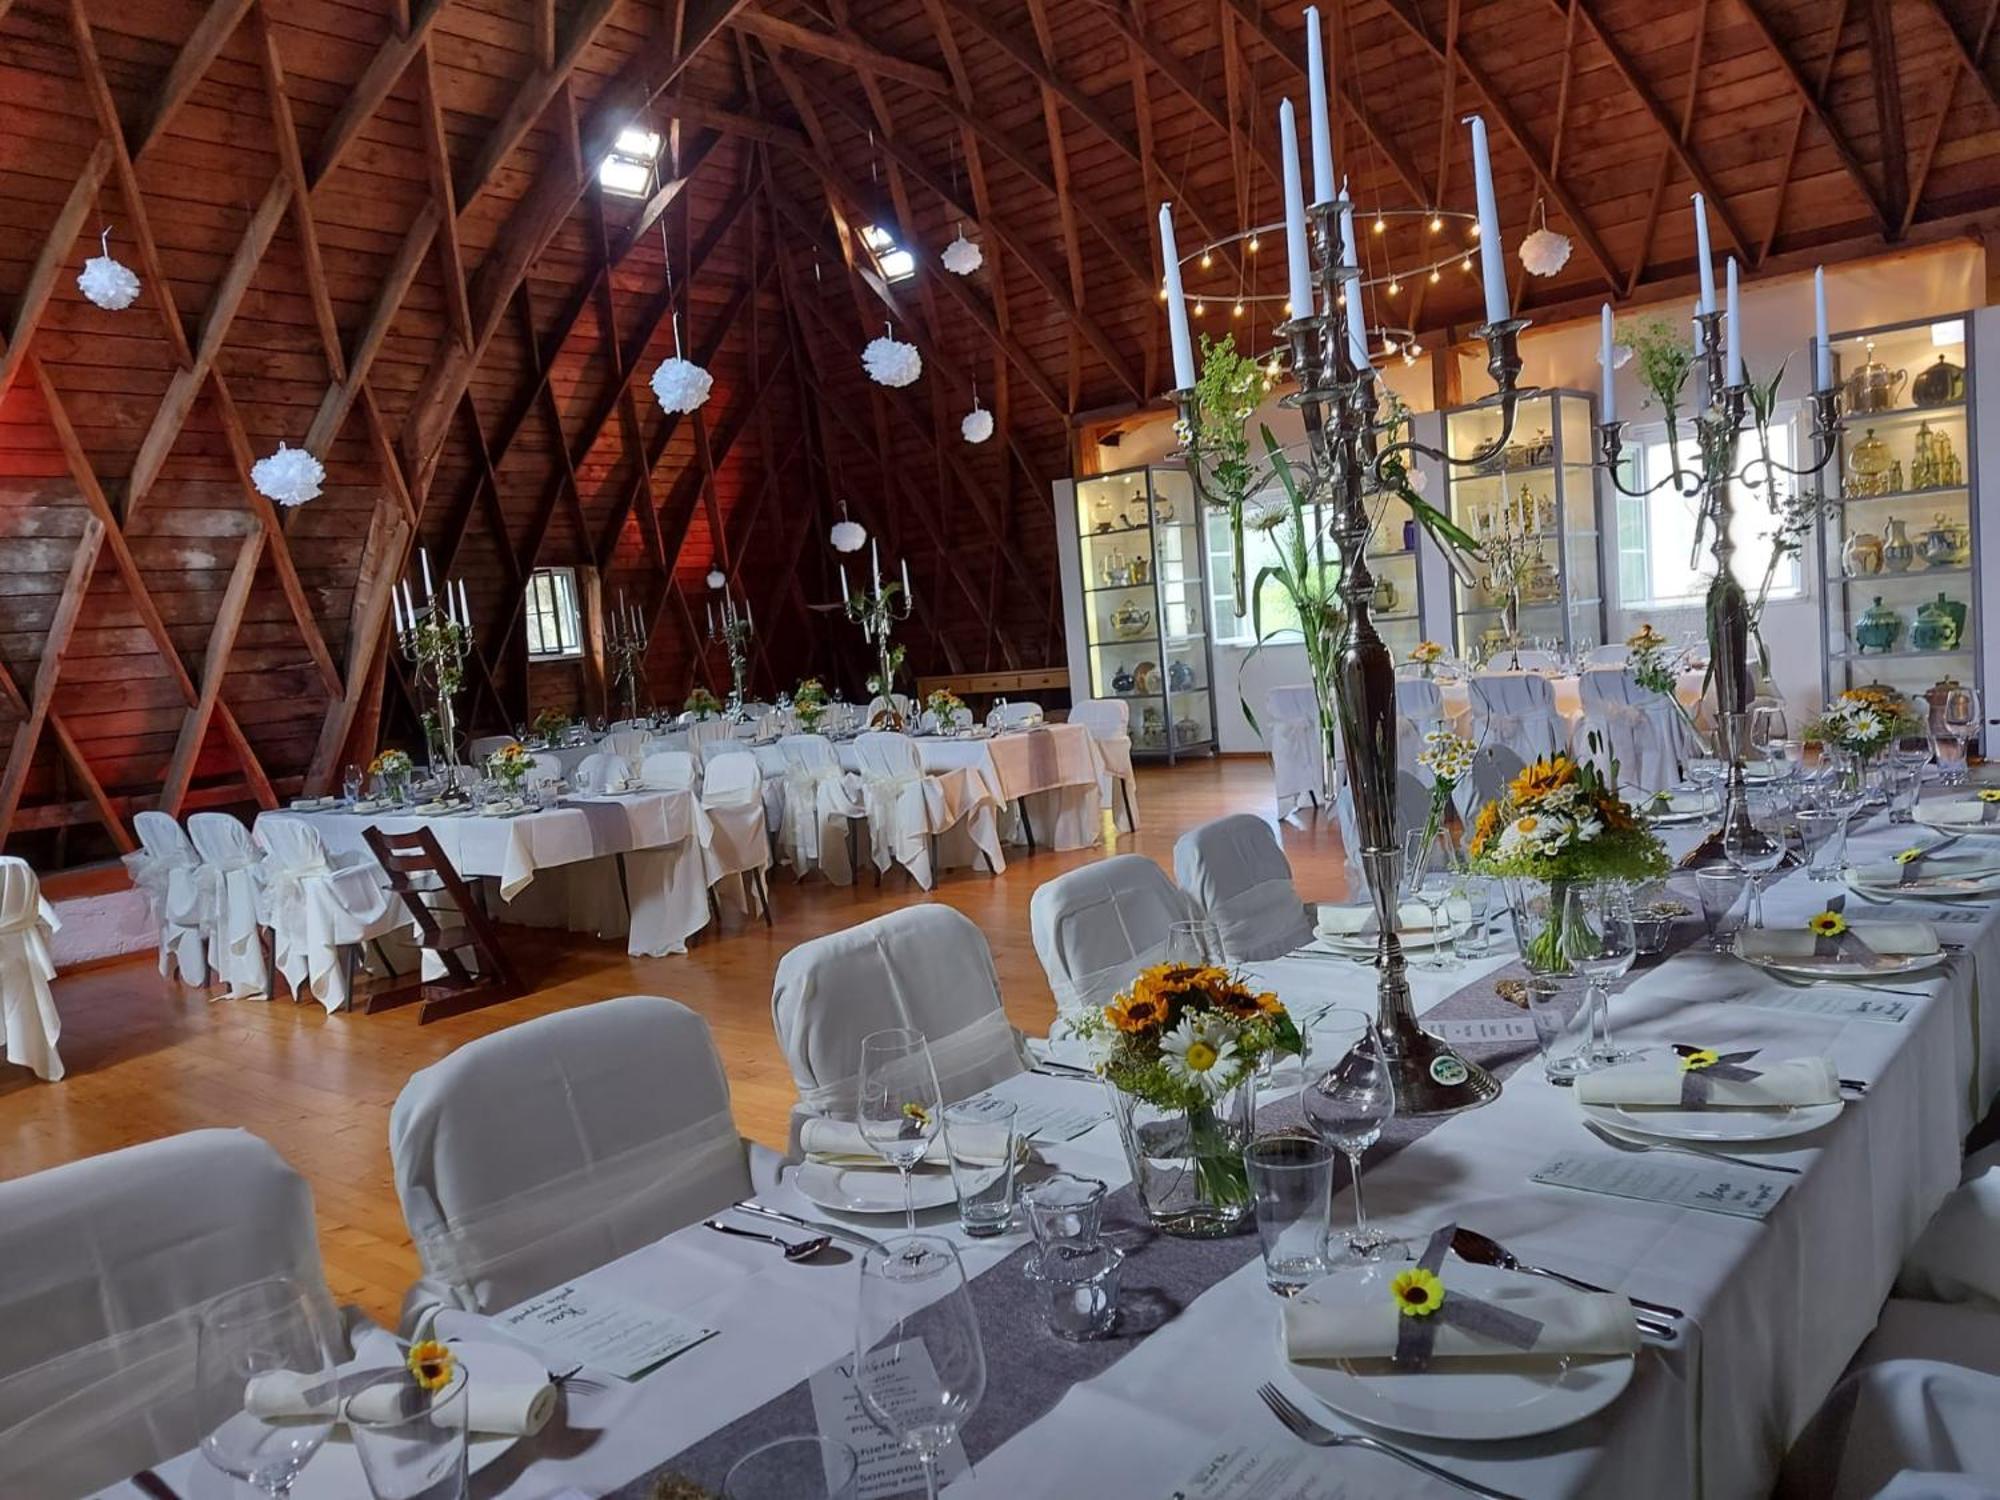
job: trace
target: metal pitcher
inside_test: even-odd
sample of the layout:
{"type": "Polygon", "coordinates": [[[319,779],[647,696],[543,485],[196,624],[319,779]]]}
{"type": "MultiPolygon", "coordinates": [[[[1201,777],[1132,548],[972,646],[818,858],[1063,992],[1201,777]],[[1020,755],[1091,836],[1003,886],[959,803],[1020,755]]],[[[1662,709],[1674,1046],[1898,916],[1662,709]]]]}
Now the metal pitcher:
{"type": "Polygon", "coordinates": [[[1873,358],[1874,347],[1871,342],[1867,347],[1869,359],[1843,381],[1843,399],[1846,410],[1853,414],[1869,414],[1888,410],[1894,407],[1908,376],[1905,369],[1891,369],[1873,358]]]}

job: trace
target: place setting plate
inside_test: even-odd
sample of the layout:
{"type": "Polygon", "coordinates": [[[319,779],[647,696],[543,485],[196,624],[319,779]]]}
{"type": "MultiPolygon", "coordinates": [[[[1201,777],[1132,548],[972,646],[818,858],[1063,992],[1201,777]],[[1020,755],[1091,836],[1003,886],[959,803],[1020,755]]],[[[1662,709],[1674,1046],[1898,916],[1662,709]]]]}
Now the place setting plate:
{"type": "MultiPolygon", "coordinates": [[[[1430,910],[1421,903],[1405,902],[1398,912],[1398,935],[1404,949],[1422,951],[1437,947],[1440,942],[1440,930],[1432,925],[1430,910]]],[[[1324,949],[1346,957],[1372,957],[1377,949],[1377,934],[1372,925],[1365,931],[1336,932],[1316,921],[1313,941],[1324,949]]],[[[1454,942],[1471,931],[1472,921],[1451,917],[1442,931],[1454,942]]]]}
{"type": "MultiPolygon", "coordinates": [[[[845,1166],[807,1160],[798,1166],[791,1181],[801,1194],[817,1206],[837,1212],[866,1215],[902,1215],[906,1209],[901,1174],[889,1168],[845,1166]]],[[[919,1169],[912,1174],[910,1202],[919,1211],[956,1203],[956,1191],[949,1169],[919,1169]]]]}
{"type": "Polygon", "coordinates": [[[1867,880],[1851,867],[1843,877],[1848,887],[1864,897],[1879,900],[1891,900],[1903,897],[1949,898],[1988,895],[2000,892],[2000,864],[1994,868],[1976,873],[1954,874],[1920,874],[1902,882],[1875,882],[1867,880]]]}
{"type": "MultiPolygon", "coordinates": [[[[351,1500],[372,1493],[348,1429],[339,1426],[290,1485],[290,1500],[351,1500]]],[[[240,1500],[252,1490],[220,1470],[201,1455],[195,1455],[179,1484],[189,1500],[240,1500]]],[[[468,1472],[475,1475],[496,1462],[523,1439],[513,1436],[472,1434],[467,1441],[468,1472]]],[[[172,1472],[163,1465],[163,1474],[172,1472]]]]}
{"type": "Polygon", "coordinates": [[[1797,957],[1747,954],[1738,949],[1735,956],[1750,966],[1780,975],[1810,980],[1854,982],[1860,984],[1919,973],[1937,967],[1947,958],[1943,951],[1918,954],[1877,954],[1874,963],[1860,964],[1841,956],[1802,955],[1797,957]]]}
{"type": "Polygon", "coordinates": [[[1682,787],[1670,789],[1667,794],[1667,801],[1663,806],[1655,799],[1646,799],[1639,803],[1639,815],[1649,825],[1666,827],[1698,824],[1715,815],[1712,799],[1702,789],[1682,787]]]}
{"type": "Polygon", "coordinates": [[[1978,816],[1983,805],[1974,800],[1962,802],[1945,801],[1919,802],[1912,813],[1915,821],[1942,833],[1954,835],[1966,834],[2000,836],[2000,817],[1990,821],[1981,821],[1978,816]],[[1973,815],[1967,818],[1955,818],[1944,815],[1950,809],[1963,809],[1973,815]]]}
{"type": "Polygon", "coordinates": [[[1751,1143],[1786,1139],[1820,1129],[1841,1115],[1843,1103],[1838,1100],[1824,1104],[1746,1108],[1687,1109],[1583,1103],[1578,1106],[1586,1117],[1615,1134],[1644,1142],[1648,1139],[1716,1143],[1751,1143]]]}
{"type": "MultiPolygon", "coordinates": [[[[1453,1441],[1491,1441],[1528,1437],[1560,1429],[1597,1413],[1619,1397],[1631,1380],[1636,1356],[1534,1356],[1439,1360],[1424,1372],[1398,1372],[1384,1359],[1295,1362],[1283,1355],[1283,1330],[1279,1330],[1280,1352],[1293,1379],[1337,1414],[1388,1432],[1453,1441]]],[[[1390,1282],[1408,1263],[1395,1259],[1337,1272],[1303,1289],[1298,1296],[1333,1307],[1374,1308],[1391,1297],[1390,1282]]],[[[1519,1273],[1452,1260],[1446,1273],[1450,1287],[1500,1305],[1534,1288],[1531,1279],[1519,1273]]]]}

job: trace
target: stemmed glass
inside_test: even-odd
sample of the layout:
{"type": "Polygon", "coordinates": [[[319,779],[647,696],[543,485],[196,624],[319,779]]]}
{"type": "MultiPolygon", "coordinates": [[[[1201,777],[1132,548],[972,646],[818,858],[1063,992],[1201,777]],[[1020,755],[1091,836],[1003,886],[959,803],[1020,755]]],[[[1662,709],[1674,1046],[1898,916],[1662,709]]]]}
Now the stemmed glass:
{"type": "Polygon", "coordinates": [[[1782,703],[1767,703],[1754,706],[1750,714],[1750,735],[1752,744],[1765,758],[1768,763],[1782,759],[1785,743],[1789,737],[1789,723],[1782,703]]]}
{"type": "Polygon", "coordinates": [[[908,1235],[870,1247],[862,1256],[854,1376],[862,1409],[881,1430],[919,1457],[929,1500],[937,1500],[937,1461],[984,1396],[986,1364],[978,1320],[958,1255],[949,1241],[935,1236],[908,1235]]]}
{"type": "Polygon", "coordinates": [[[1323,1014],[1316,1028],[1315,1051],[1324,1046],[1336,1059],[1328,1070],[1304,1083],[1300,1095],[1303,1115],[1323,1139],[1346,1155],[1353,1181],[1355,1225],[1346,1242],[1354,1261],[1374,1261],[1401,1242],[1368,1227],[1361,1184],[1361,1159],[1367,1148],[1376,1143],[1396,1112],[1394,1083],[1371,1017],[1358,1009],[1334,1008],[1323,1014]]]}
{"type": "Polygon", "coordinates": [[[1171,923],[1164,953],[1164,962],[1197,966],[1221,963],[1223,955],[1218,930],[1214,923],[1204,920],[1188,920],[1171,923]]]}
{"type": "Polygon", "coordinates": [[[1637,950],[1631,894],[1621,885],[1610,881],[1571,886],[1566,892],[1559,917],[1562,950],[1572,969],[1586,980],[1591,1039],[1587,1049],[1588,1060],[1597,1067],[1631,1060],[1641,1053],[1620,1050],[1613,1044],[1608,1009],[1609,984],[1631,970],[1637,950]]]}
{"type": "Polygon", "coordinates": [[[1966,754],[1970,742],[1982,728],[1981,702],[1978,690],[1968,687],[1950,687],[1942,694],[1937,711],[1938,721],[1945,734],[1955,741],[1957,747],[1949,766],[1944,766],[1944,756],[1939,759],[1948,784],[1961,784],[1965,779],[1966,754]]]}
{"type": "Polygon", "coordinates": [[[1460,962],[1452,936],[1449,907],[1456,890],[1456,878],[1451,871],[1435,871],[1423,875],[1414,893],[1430,913],[1431,925],[1431,953],[1423,962],[1425,967],[1440,969],[1458,968],[1460,962]]]}
{"type": "Polygon", "coordinates": [[[911,1175],[941,1128],[942,1109],[941,1093],[925,1036],[911,1028],[894,1028],[871,1033],[862,1039],[856,1119],[863,1139],[901,1174],[908,1230],[916,1227],[911,1175]]]}
{"type": "Polygon", "coordinates": [[[350,808],[360,799],[364,784],[363,773],[358,765],[350,763],[346,768],[343,779],[343,797],[350,808]]]}
{"type": "Polygon", "coordinates": [[[288,1278],[274,1278],[224,1294],[202,1308],[197,1329],[196,1390],[202,1452],[215,1467],[278,1500],[288,1495],[293,1482],[332,1432],[337,1404],[330,1336],[332,1316],[323,1299],[288,1278]]]}
{"type": "Polygon", "coordinates": [[[1750,876],[1752,926],[1761,930],[1764,926],[1761,897],[1763,878],[1784,862],[1786,843],[1777,809],[1769,798],[1751,798],[1749,805],[1751,816],[1747,823],[1732,824],[1725,831],[1722,847],[1724,856],[1733,867],[1750,876]]]}

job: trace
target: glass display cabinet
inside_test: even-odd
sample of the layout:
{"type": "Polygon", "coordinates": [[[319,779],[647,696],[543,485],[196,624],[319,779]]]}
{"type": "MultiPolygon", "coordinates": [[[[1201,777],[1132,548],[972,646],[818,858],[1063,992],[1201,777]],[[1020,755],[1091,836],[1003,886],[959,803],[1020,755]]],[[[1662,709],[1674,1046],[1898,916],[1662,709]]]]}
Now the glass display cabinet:
{"type": "Polygon", "coordinates": [[[1981,679],[1976,486],[1971,314],[1832,334],[1842,422],[1839,455],[1822,482],[1836,502],[1827,507],[1820,525],[1825,695],[1868,684],[1885,684],[1914,699],[1947,682],[1977,684],[1981,679]]]}
{"type": "MultiPolygon", "coordinates": [[[[1546,644],[1577,653],[1603,643],[1604,617],[1599,555],[1597,474],[1594,466],[1594,403],[1586,393],[1548,389],[1519,400],[1513,434],[1507,447],[1482,466],[1449,468],[1448,514],[1482,545],[1476,584],[1452,576],[1453,646],[1467,661],[1487,659],[1503,646],[1546,644]]],[[[1445,412],[1446,447],[1452,454],[1471,454],[1499,434],[1503,417],[1497,404],[1484,402],[1445,412]]]]}
{"type": "Polygon", "coordinates": [[[1392,501],[1372,540],[1368,556],[1370,570],[1376,581],[1376,594],[1370,617],[1397,662],[1404,662],[1424,637],[1423,617],[1424,595],[1418,549],[1420,528],[1400,502],[1392,501]]]}
{"type": "Polygon", "coordinates": [[[1126,700],[1130,709],[1130,733],[1134,754],[1167,759],[1214,750],[1216,741],[1203,512],[1184,469],[1150,466],[1079,480],[1075,485],[1077,529],[1091,695],[1126,700]]]}

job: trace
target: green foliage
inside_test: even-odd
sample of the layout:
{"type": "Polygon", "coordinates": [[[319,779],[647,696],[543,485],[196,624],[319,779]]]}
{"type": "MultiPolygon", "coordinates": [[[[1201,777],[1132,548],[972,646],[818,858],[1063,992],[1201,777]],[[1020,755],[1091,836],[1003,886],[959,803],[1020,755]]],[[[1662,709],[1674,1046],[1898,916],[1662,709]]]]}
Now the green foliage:
{"type": "Polygon", "coordinates": [[[1649,393],[1648,402],[1671,414],[1677,407],[1693,367],[1695,356],[1691,341],[1675,324],[1662,317],[1652,317],[1628,326],[1620,341],[1632,349],[1639,368],[1641,381],[1649,393]]]}

